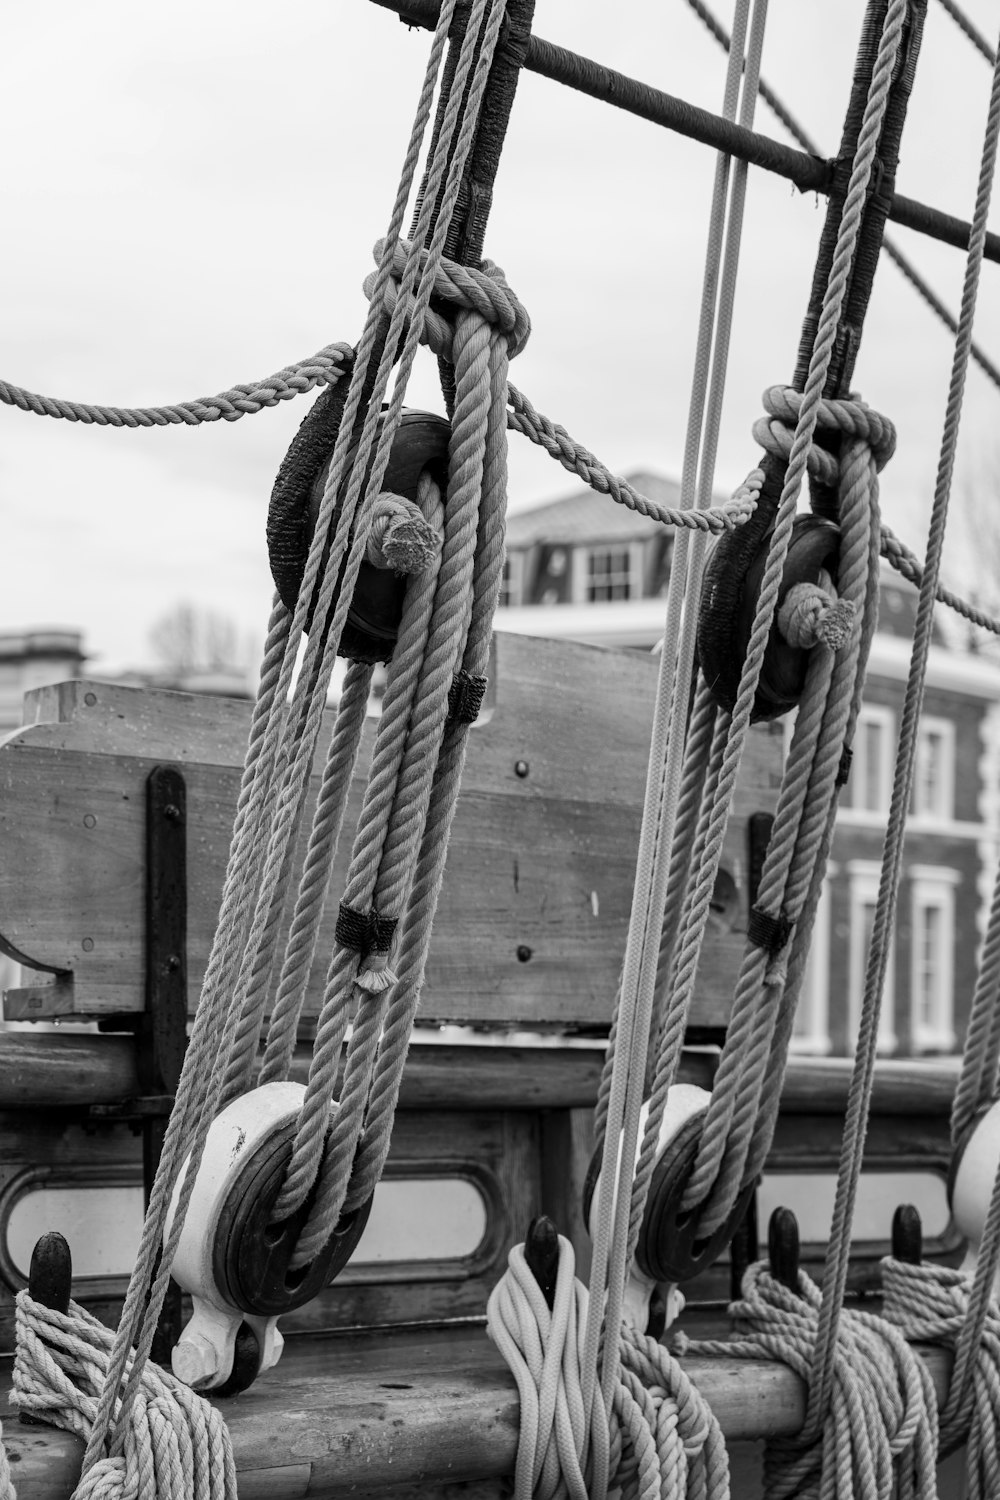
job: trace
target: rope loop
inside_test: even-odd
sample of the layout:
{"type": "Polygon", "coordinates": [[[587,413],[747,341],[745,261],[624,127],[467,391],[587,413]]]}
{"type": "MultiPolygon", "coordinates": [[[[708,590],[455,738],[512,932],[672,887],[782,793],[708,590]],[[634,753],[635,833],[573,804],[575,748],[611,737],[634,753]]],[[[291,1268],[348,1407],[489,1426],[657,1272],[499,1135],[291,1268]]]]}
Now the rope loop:
{"type": "Polygon", "coordinates": [[[687,1496],[728,1494],[728,1461],[719,1423],[676,1359],[658,1342],[624,1324],[621,1330],[621,1366],[608,1413],[597,1385],[587,1407],[581,1370],[589,1295],[575,1276],[575,1256],[569,1241],[560,1235],[558,1269],[551,1311],[527,1262],[522,1244],[511,1248],[507,1272],[491,1293],[487,1309],[487,1329],[517,1381],[521,1406],[521,1429],[515,1477],[515,1500],[553,1500],[561,1495],[583,1500],[603,1492],[607,1474],[624,1494],[650,1500],[683,1500],[687,1496]]]}
{"type": "MultiPolygon", "coordinates": [[[[530,333],[530,320],[526,310],[509,286],[502,270],[490,260],[484,259],[478,267],[467,266],[443,257],[433,279],[432,296],[438,304],[475,313],[487,324],[506,335],[508,359],[522,352],[530,333]]],[[[410,248],[406,241],[398,240],[395,244],[383,293],[384,310],[391,316],[396,306],[410,248]]],[[[451,347],[451,320],[438,309],[428,307],[422,338],[435,353],[448,357],[451,347]]],[[[375,289],[377,273],[372,273],[363,282],[365,294],[370,300],[375,289]]],[[[387,242],[383,239],[377,242],[374,251],[375,262],[381,266],[387,242]]],[[[419,273],[422,278],[426,262],[426,251],[418,257],[419,273]]]]}
{"type": "MultiPolygon", "coordinates": [[[[896,445],[896,430],[893,423],[858,397],[853,395],[844,399],[820,398],[816,408],[816,429],[862,441],[872,450],[877,469],[881,471],[894,454],[896,445]]],[[[790,386],[774,384],[763,392],[762,403],[769,418],[794,432],[803,402],[803,395],[790,386]]]]}

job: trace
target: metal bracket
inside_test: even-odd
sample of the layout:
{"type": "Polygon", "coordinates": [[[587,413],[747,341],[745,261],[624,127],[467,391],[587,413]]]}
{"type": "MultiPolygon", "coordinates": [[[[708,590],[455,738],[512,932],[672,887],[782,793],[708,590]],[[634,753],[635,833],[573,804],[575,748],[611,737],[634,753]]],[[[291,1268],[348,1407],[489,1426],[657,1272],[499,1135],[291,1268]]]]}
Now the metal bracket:
{"type": "MultiPolygon", "coordinates": [[[[187,936],[186,787],[183,775],[176,767],[159,765],[150,772],[146,782],[145,1009],[139,1015],[114,1019],[105,1027],[135,1031],[137,1068],[142,1094],[120,1104],[92,1105],[89,1111],[92,1122],[126,1123],[142,1135],[144,1201],[148,1205],[187,1044],[187,936]]],[[[151,1355],[158,1364],[169,1364],[170,1352],[181,1331],[181,1291],[172,1281],[162,1310],[151,1355]]]]}

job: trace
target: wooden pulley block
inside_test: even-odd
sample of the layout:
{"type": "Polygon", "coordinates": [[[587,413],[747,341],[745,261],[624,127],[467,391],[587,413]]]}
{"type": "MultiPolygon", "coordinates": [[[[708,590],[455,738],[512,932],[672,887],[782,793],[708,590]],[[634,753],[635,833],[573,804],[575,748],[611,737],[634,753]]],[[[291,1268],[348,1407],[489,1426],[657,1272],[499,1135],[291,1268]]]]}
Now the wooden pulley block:
{"type": "MultiPolygon", "coordinates": [[[[705,681],[721,706],[731,711],[736,701],[739,682],[750,639],[773,528],[773,512],[765,529],[761,524],[767,517],[755,515],[747,525],[721,537],[711,553],[706,569],[698,631],[699,662],[705,681]]],[[[797,706],[804,688],[809,651],[787,643],[779,627],[776,614],[792,586],[802,583],[819,584],[824,573],[836,577],[840,530],[834,522],[810,513],[795,518],[783,568],[776,612],[766,648],[752,715],[753,722],[776,718],[797,706]]]]}
{"type": "MultiPolygon", "coordinates": [[[[711,1095],[699,1086],[681,1084],[670,1087],[659,1133],[652,1179],[625,1297],[624,1315],[638,1330],[659,1335],[683,1311],[684,1297],[677,1288],[711,1265],[729,1241],[744,1214],[755,1185],[745,1187],[724,1224],[707,1239],[697,1238],[697,1213],[682,1213],[681,1202],[690,1176],[711,1095]],[[657,1288],[661,1289],[665,1305],[656,1328],[651,1327],[657,1288]]],[[[596,1228],[601,1174],[601,1160],[595,1155],[584,1188],[584,1210],[592,1236],[596,1228]]],[[[644,1103],[640,1118],[639,1147],[650,1108],[644,1103]]]]}
{"type": "MultiPolygon", "coordinates": [[[[290,611],[295,608],[336,442],[346,389],[340,394],[339,387],[322,395],[308,414],[285,457],[272,491],[266,527],[271,574],[281,599],[290,611]]],[[[355,660],[373,662],[389,660],[397,638],[405,590],[405,579],[366,560],[361,563],[338,654],[355,660]]],[[[422,471],[429,468],[443,489],[446,483],[450,425],[442,416],[426,411],[404,409],[392,446],[381,490],[415,501],[422,471]]],[[[341,501],[339,496],[333,519],[335,525],[341,501]]],[[[352,456],[358,444],[356,438],[349,451],[352,456]]]]}
{"type": "MultiPolygon", "coordinates": [[[[290,1158],[296,1127],[305,1092],[305,1086],[288,1082],[266,1084],[232,1101],[211,1125],[170,1274],[192,1298],[194,1312],[172,1353],[172,1367],[176,1376],[197,1389],[234,1391],[277,1363],[284,1343],[276,1322],[281,1314],[305,1304],[333,1279],[352,1255],[367,1221],[371,1200],[341,1220],[319,1256],[303,1268],[292,1270],[290,1261],[311,1205],[309,1200],[288,1220],[273,1224],[273,1211],[290,1158]],[[247,1341],[251,1333],[257,1341],[258,1367],[248,1372],[247,1341]],[[234,1359],[241,1365],[233,1384],[234,1359]]],[[[174,1190],[166,1230],[168,1234],[187,1168],[186,1162],[174,1190]]]]}
{"type": "MultiPolygon", "coordinates": [[[[994,1186],[1000,1164],[1000,1100],[982,1112],[971,1124],[957,1147],[952,1163],[948,1185],[948,1197],[954,1223],[967,1241],[966,1255],[959,1269],[971,1278],[975,1273],[994,1186]]],[[[993,1296],[1000,1296],[1000,1268],[994,1277],[993,1296]]]]}

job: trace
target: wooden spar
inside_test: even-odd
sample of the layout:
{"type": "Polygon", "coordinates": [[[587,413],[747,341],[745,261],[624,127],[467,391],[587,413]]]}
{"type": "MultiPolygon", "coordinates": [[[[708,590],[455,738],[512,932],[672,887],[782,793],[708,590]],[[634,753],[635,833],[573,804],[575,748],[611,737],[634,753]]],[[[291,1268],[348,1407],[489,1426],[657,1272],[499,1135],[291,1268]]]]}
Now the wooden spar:
{"type": "MultiPolygon", "coordinates": [[[[533,35],[529,41],[524,63],[525,69],[585,93],[596,99],[787,179],[802,192],[830,193],[834,185],[837,164],[785,145],[760,132],[749,130],[665,92],[533,35]]],[[[968,248],[970,224],[923,202],[895,193],[887,211],[891,220],[924,235],[964,250],[968,248]]],[[[371,0],[376,5],[395,12],[405,24],[433,29],[439,13],[439,0],[371,0]]],[[[985,259],[1000,263],[1000,234],[986,233],[985,259]]]]}
{"type": "MultiPolygon", "coordinates": [[[[223,1403],[237,1464],[240,1496],[271,1500],[364,1500],[495,1493],[479,1486],[513,1473],[519,1426],[519,1403],[514,1379],[482,1329],[375,1333],[296,1342],[287,1349],[280,1366],[235,1401],[223,1403]]],[[[795,1435],[805,1415],[805,1386],[787,1366],[761,1361],[685,1358],[684,1367],[709,1402],[728,1442],[795,1435]]],[[[19,1500],[69,1500],[78,1477],[82,1446],[77,1439],[51,1429],[5,1424],[4,1437],[17,1482],[19,1500]]],[[[946,1395],[950,1356],[937,1349],[923,1351],[941,1400],[946,1395]]]]}
{"type": "MultiPolygon", "coordinates": [[[[592,1108],[603,1062],[603,1046],[422,1044],[418,1037],[410,1051],[400,1099],[401,1108],[565,1109],[592,1108]]],[[[139,1093],[134,1039],[126,1035],[10,1032],[0,1036],[0,1110],[83,1107],[122,1103],[139,1093]]],[[[958,1059],[880,1060],[876,1072],[872,1109],[879,1114],[907,1116],[947,1115],[950,1111],[958,1059]]],[[[848,1058],[793,1058],[786,1069],[781,1108],[784,1113],[841,1114],[846,1104],[852,1061],[848,1058]]],[[[685,1051],[677,1081],[710,1087],[715,1058],[710,1052],[685,1051]]],[[[311,1052],[304,1044],[296,1053],[290,1077],[305,1082],[311,1052]]]]}

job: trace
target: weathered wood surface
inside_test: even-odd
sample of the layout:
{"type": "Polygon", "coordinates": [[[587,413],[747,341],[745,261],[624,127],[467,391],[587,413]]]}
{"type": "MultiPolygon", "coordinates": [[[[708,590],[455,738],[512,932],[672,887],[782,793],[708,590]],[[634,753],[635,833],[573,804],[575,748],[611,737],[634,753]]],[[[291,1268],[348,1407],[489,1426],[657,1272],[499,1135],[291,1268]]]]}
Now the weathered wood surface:
{"type": "MultiPolygon", "coordinates": [[[[422,1043],[418,1034],[408,1056],[400,1097],[403,1108],[588,1108],[595,1102],[603,1057],[603,1043],[591,1047],[422,1043]]],[[[86,1106],[96,1103],[117,1103],[136,1096],[138,1089],[134,1040],[128,1035],[16,1031],[0,1033],[0,1109],[86,1106]]],[[[957,1076],[957,1057],[928,1060],[878,1060],[871,1099],[873,1114],[907,1116],[948,1115],[957,1076]]],[[[852,1065],[851,1059],[791,1058],[781,1092],[784,1113],[844,1115],[852,1065]]],[[[715,1062],[711,1052],[687,1050],[683,1055],[679,1080],[710,1088],[715,1062]]],[[[304,1082],[309,1063],[309,1049],[300,1045],[293,1061],[292,1078],[304,1082]]]]}
{"type": "MultiPolygon", "coordinates": [[[[608,1021],[626,934],[656,675],[656,661],[646,656],[504,635],[496,638],[492,708],[473,732],[422,1004],[424,1017],[494,1024],[590,1024],[608,1021]]],[[[189,842],[189,1000],[195,1004],[218,906],[250,707],[245,703],[79,682],[42,690],[30,700],[31,725],[10,735],[0,749],[0,934],[4,948],[33,968],[72,977],[53,985],[27,975],[25,991],[9,993],[8,1018],[124,1012],[142,1009],[144,785],[153,764],[179,764],[187,779],[189,842]]],[[[722,864],[733,881],[732,899],[712,915],[694,1022],[724,1024],[746,924],[746,816],[774,810],[780,733],[764,725],[752,733],[722,864]]],[[[346,829],[320,946],[328,952],[351,841],[346,829]]],[[[368,770],[375,725],[368,723],[358,773],[368,770]]],[[[348,830],[360,807],[361,780],[356,778],[349,805],[348,830]]],[[[314,1015],[323,967],[305,1006],[314,1015]]]]}
{"type": "MultiPolygon", "coordinates": [[[[238,1464],[240,1500],[340,1500],[346,1496],[403,1500],[407,1493],[438,1493],[431,1486],[464,1481],[491,1482],[514,1471],[520,1408],[513,1379],[484,1332],[480,1329],[457,1333],[371,1335],[363,1339],[298,1340],[289,1346],[279,1367],[241,1396],[223,1404],[238,1464]]],[[[766,1362],[687,1359],[683,1363],[718,1417],[728,1441],[795,1434],[805,1415],[805,1387],[785,1366],[766,1362]]],[[[22,1427],[7,1417],[8,1371],[4,1369],[2,1403],[4,1433],[20,1500],[68,1500],[78,1475],[82,1446],[75,1438],[47,1429],[22,1427]]],[[[941,1351],[925,1352],[941,1400],[945,1394],[949,1360],[941,1351]]]]}
{"type": "MultiPolygon", "coordinates": [[[[593,1108],[604,1057],[603,1046],[563,1046],[422,1044],[417,1040],[410,1048],[400,1094],[400,1108],[546,1109],[593,1108]]],[[[52,1032],[0,1031],[0,1110],[75,1107],[123,1103],[140,1093],[133,1038],[127,1035],[73,1034],[52,1032]]],[[[710,1052],[684,1051],[677,1080],[710,1088],[716,1061],[710,1052]]],[[[312,1053],[301,1044],[293,1056],[291,1080],[305,1083],[312,1053]]]]}

